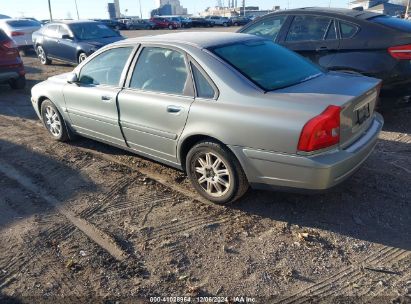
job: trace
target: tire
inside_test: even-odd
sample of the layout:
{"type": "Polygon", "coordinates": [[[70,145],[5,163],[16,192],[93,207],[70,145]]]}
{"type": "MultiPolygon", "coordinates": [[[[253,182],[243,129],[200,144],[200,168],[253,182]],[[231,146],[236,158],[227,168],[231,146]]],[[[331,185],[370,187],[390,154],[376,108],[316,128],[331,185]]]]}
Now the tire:
{"type": "Polygon", "coordinates": [[[10,80],[10,87],[13,89],[24,89],[26,85],[26,80],[25,76],[20,76],[16,79],[14,79],[10,80]]]}
{"type": "Polygon", "coordinates": [[[227,204],[236,201],[246,193],[249,187],[249,184],[242,168],[235,156],[225,146],[213,141],[201,141],[191,148],[186,157],[186,168],[187,174],[190,179],[192,184],[199,194],[208,200],[220,204],[227,204]]]}
{"type": "Polygon", "coordinates": [[[235,24],[234,22],[234,26],[238,26],[240,25],[236,22],[235,24]]]}
{"type": "Polygon", "coordinates": [[[39,45],[38,47],[37,45],[36,51],[38,58],[39,58],[42,65],[50,65],[52,61],[51,60],[47,58],[47,54],[46,53],[41,45],[39,45]]]}
{"type": "Polygon", "coordinates": [[[53,138],[57,141],[64,142],[69,140],[69,136],[67,128],[64,120],[59,112],[55,106],[50,100],[47,99],[42,102],[41,107],[41,114],[43,122],[46,128],[53,138]]]}
{"type": "Polygon", "coordinates": [[[173,25],[170,24],[168,27],[169,30],[173,30],[174,29],[173,25]]]}
{"type": "Polygon", "coordinates": [[[80,52],[78,56],[78,64],[82,63],[87,57],[87,56],[84,52],[80,52]]]}
{"type": "Polygon", "coordinates": [[[228,27],[228,23],[223,23],[223,25],[224,27],[228,27]]]}

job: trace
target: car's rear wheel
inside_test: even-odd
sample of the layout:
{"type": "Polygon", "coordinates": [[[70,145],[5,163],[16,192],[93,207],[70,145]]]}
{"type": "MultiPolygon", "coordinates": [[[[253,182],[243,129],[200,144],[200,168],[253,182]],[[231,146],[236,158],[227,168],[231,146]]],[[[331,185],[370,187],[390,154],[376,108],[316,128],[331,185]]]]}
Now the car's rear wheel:
{"type": "Polygon", "coordinates": [[[169,30],[173,30],[174,29],[173,25],[170,24],[168,27],[169,30]]]}
{"type": "Polygon", "coordinates": [[[59,112],[53,103],[49,100],[44,100],[41,105],[41,113],[44,125],[55,140],[63,142],[69,139],[68,131],[65,124],[64,120],[59,112]]]}
{"type": "Polygon", "coordinates": [[[83,62],[83,61],[87,59],[87,55],[83,52],[80,52],[78,56],[78,62],[79,64],[83,62]]]}
{"type": "Polygon", "coordinates": [[[9,83],[11,88],[14,89],[24,89],[26,84],[26,80],[25,76],[20,76],[16,79],[11,79],[9,83]]]}
{"type": "Polygon", "coordinates": [[[42,46],[37,46],[37,55],[42,65],[49,65],[51,64],[51,60],[47,58],[47,55],[42,46]]]}
{"type": "Polygon", "coordinates": [[[224,27],[228,27],[228,23],[223,23],[223,25],[224,27]]]}
{"type": "Polygon", "coordinates": [[[188,153],[186,160],[186,167],[187,173],[195,189],[205,198],[213,202],[221,204],[226,204],[237,200],[246,193],[249,186],[246,176],[235,156],[224,146],[214,141],[202,141],[195,145],[188,153]]]}

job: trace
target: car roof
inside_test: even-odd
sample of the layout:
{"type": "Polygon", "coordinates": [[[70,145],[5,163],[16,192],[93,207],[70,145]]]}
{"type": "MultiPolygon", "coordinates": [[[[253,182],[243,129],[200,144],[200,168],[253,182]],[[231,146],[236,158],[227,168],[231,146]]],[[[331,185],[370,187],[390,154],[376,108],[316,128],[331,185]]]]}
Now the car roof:
{"type": "Polygon", "coordinates": [[[221,32],[182,32],[180,33],[175,33],[152,36],[147,36],[135,38],[127,39],[116,43],[118,44],[143,43],[155,43],[178,44],[182,44],[195,46],[199,48],[207,48],[224,44],[228,44],[250,40],[265,40],[262,38],[254,35],[237,33],[221,32]]]}
{"type": "Polygon", "coordinates": [[[92,23],[97,23],[101,21],[87,20],[54,20],[48,23],[49,24],[75,24],[92,23]]]}
{"type": "Polygon", "coordinates": [[[367,11],[362,11],[343,8],[339,8],[317,7],[306,7],[304,8],[293,9],[275,12],[267,15],[266,16],[278,14],[282,14],[305,13],[314,13],[332,15],[336,17],[350,17],[355,18],[362,19],[366,20],[377,16],[384,15],[373,12],[367,11]]]}

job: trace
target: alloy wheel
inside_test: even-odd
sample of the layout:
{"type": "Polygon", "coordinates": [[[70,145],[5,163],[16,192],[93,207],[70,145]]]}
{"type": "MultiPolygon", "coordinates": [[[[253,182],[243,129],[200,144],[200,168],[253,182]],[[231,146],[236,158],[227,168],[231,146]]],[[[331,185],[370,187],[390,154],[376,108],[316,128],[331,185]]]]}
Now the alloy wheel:
{"type": "Polygon", "coordinates": [[[49,131],[53,136],[58,137],[61,135],[62,130],[62,126],[61,122],[57,113],[51,106],[47,106],[45,115],[46,121],[46,126],[49,131]]]}
{"type": "Polygon", "coordinates": [[[197,181],[203,190],[209,195],[213,197],[220,197],[224,195],[229,191],[231,184],[231,178],[230,173],[226,164],[220,157],[215,154],[210,152],[207,152],[199,155],[195,162],[195,169],[197,181]]]}
{"type": "Polygon", "coordinates": [[[79,60],[78,58],[79,63],[82,63],[87,57],[88,56],[84,53],[81,53],[79,56],[79,60]]]}
{"type": "Polygon", "coordinates": [[[46,55],[42,47],[40,45],[37,49],[38,58],[39,58],[41,63],[44,64],[46,63],[47,59],[46,55]]]}

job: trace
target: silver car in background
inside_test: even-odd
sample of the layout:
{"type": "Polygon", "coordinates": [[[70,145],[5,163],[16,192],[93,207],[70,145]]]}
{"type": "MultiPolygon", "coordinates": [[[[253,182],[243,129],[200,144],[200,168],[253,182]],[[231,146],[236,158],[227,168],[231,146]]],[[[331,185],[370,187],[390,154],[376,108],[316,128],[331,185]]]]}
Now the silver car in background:
{"type": "Polygon", "coordinates": [[[27,19],[0,19],[0,27],[10,38],[14,40],[19,49],[25,51],[30,49],[34,49],[32,39],[32,33],[40,29],[42,25],[38,22],[33,20],[27,19]]]}
{"type": "Polygon", "coordinates": [[[186,172],[196,190],[207,199],[219,203],[233,202],[243,195],[249,187],[317,191],[335,186],[351,175],[367,158],[373,150],[384,121],[375,110],[380,84],[380,80],[350,74],[324,71],[298,55],[268,40],[251,35],[228,33],[200,33],[190,32],[125,40],[105,47],[94,54],[70,73],[52,77],[32,88],[33,107],[51,135],[57,140],[66,141],[77,133],[139,154],[186,172]]]}

